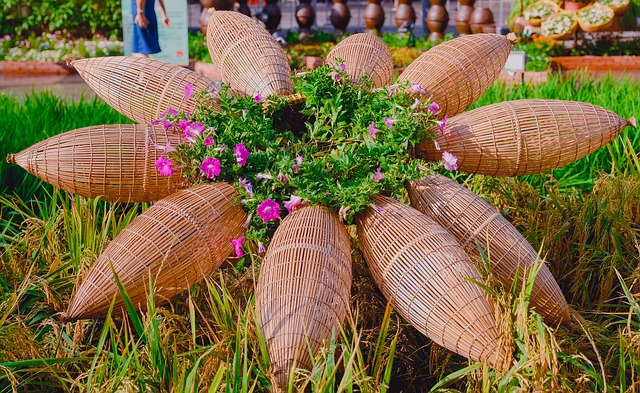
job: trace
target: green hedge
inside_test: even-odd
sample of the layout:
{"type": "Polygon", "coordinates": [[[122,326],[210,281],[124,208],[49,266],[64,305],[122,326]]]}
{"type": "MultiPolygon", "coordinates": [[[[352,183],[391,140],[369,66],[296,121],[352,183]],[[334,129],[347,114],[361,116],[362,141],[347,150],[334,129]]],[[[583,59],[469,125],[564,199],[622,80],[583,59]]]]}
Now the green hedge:
{"type": "Polygon", "coordinates": [[[72,33],[74,37],[89,37],[97,32],[106,36],[115,34],[122,38],[121,23],[121,2],[125,0],[5,0],[0,3],[0,35],[25,35],[34,34],[38,35],[43,32],[52,32],[58,30],[66,30],[72,33]]]}

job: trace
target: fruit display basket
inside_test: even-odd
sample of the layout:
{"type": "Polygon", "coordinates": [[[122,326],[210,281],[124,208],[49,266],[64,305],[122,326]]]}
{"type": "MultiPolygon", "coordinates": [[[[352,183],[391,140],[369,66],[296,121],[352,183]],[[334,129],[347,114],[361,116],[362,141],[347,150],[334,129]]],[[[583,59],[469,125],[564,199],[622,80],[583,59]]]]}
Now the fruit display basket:
{"type": "Polygon", "coordinates": [[[541,27],[540,34],[556,40],[566,40],[572,38],[578,27],[578,21],[576,15],[570,12],[559,12],[541,23],[541,27]]]}
{"type": "Polygon", "coordinates": [[[614,9],[599,3],[595,3],[584,8],[577,13],[579,28],[586,32],[595,32],[607,30],[613,22],[614,14],[614,9]]]}
{"type": "Polygon", "coordinates": [[[544,21],[556,13],[560,10],[559,6],[556,3],[544,0],[538,1],[531,4],[524,10],[523,15],[530,25],[535,26],[540,26],[542,23],[544,21]]]}

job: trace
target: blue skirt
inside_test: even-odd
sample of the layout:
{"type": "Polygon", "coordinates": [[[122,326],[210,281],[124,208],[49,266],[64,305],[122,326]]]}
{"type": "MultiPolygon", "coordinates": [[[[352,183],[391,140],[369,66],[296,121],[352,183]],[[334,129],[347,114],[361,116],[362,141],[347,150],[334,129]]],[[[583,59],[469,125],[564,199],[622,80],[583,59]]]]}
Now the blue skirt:
{"type": "MultiPolygon", "coordinates": [[[[147,55],[157,53],[161,51],[159,44],[158,33],[158,25],[155,10],[155,0],[146,0],[144,11],[146,17],[149,21],[149,26],[143,30],[138,24],[134,23],[133,28],[133,38],[132,53],[141,53],[147,55]]],[[[131,0],[134,19],[137,14],[137,9],[136,0],[131,0]]]]}

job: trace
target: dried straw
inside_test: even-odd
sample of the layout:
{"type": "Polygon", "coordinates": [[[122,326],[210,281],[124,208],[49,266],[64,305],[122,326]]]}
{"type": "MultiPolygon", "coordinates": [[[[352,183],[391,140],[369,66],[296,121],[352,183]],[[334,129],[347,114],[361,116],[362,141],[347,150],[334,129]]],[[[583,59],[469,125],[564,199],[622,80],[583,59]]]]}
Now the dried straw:
{"type": "Polygon", "coordinates": [[[451,152],[458,157],[458,167],[459,171],[496,176],[514,176],[537,173],[557,168],[575,161],[600,148],[612,140],[628,125],[635,126],[635,119],[626,120],[609,110],[587,103],[569,101],[529,99],[498,103],[475,109],[448,119],[442,135],[435,131],[436,140],[442,150],[437,150],[432,142],[424,142],[416,151],[416,155],[421,158],[433,161],[440,160],[444,150],[451,152]]]}
{"type": "Polygon", "coordinates": [[[107,125],[86,127],[66,132],[46,139],[10,157],[11,161],[17,164],[35,176],[61,189],[90,198],[100,197],[104,200],[126,202],[142,202],[159,200],[184,187],[181,171],[177,167],[172,177],[161,176],[154,164],[164,151],[155,146],[165,146],[169,140],[172,146],[177,146],[180,142],[180,136],[166,131],[162,126],[135,125],[107,125]]]}
{"type": "Polygon", "coordinates": [[[425,52],[410,64],[400,76],[398,81],[408,81],[412,83],[417,83],[427,91],[427,96],[431,96],[432,101],[438,103],[441,109],[437,116],[442,119],[445,115],[450,117],[466,110],[485,92],[498,77],[508,57],[515,36],[510,35],[506,37],[495,34],[475,34],[461,36],[453,40],[444,42],[425,52]]]}
{"type": "Polygon", "coordinates": [[[240,13],[231,11],[213,11],[210,16],[207,31],[207,45],[214,64],[218,65],[221,73],[222,80],[230,85],[231,90],[236,94],[254,96],[259,92],[262,96],[277,95],[287,95],[293,93],[293,84],[291,78],[291,71],[288,60],[281,46],[272,35],[254,20],[240,13]]]}
{"type": "Polygon", "coordinates": [[[311,369],[311,355],[317,351],[324,341],[331,338],[332,330],[343,321],[349,309],[352,266],[348,234],[336,214],[318,207],[306,207],[287,216],[275,233],[261,267],[256,292],[256,303],[271,362],[271,370],[277,384],[284,388],[287,384],[292,367],[311,369]]]}
{"type": "Polygon", "coordinates": [[[393,62],[391,53],[387,46],[378,36],[368,33],[358,33],[350,36],[336,45],[327,56],[327,61],[331,63],[335,63],[336,59],[340,59],[344,62],[346,69],[351,81],[359,83],[363,75],[367,75],[376,88],[385,86],[392,82],[393,76],[393,62]]]}
{"type": "Polygon", "coordinates": [[[386,197],[378,197],[373,201],[382,211],[369,206],[356,220],[358,235],[363,252],[374,279],[381,291],[403,318],[439,345],[475,361],[486,361],[490,366],[502,370],[508,369],[512,359],[509,349],[501,343],[500,334],[492,305],[481,288],[470,280],[482,281],[480,274],[470,259],[452,235],[428,217],[413,208],[386,197]]]}
{"type": "MultiPolygon", "coordinates": [[[[518,284],[522,285],[523,279],[539,261],[536,252],[521,234],[497,211],[487,202],[466,188],[454,181],[441,175],[434,174],[409,184],[408,191],[412,206],[435,221],[456,237],[460,245],[471,255],[480,255],[476,242],[483,248],[488,256],[493,273],[504,286],[510,288],[517,274],[518,284]]],[[[570,318],[570,309],[559,287],[547,266],[543,264],[534,282],[531,297],[531,305],[544,319],[549,324],[564,324],[573,328],[573,323],[570,318]]]]}
{"type": "Polygon", "coordinates": [[[117,57],[104,57],[76,60],[71,63],[86,82],[96,93],[100,97],[116,110],[136,122],[143,124],[150,124],[161,116],[170,106],[180,111],[194,111],[197,107],[198,93],[202,91],[210,92],[209,98],[204,104],[217,111],[219,107],[216,93],[219,89],[219,85],[186,68],[143,57],[119,56],[117,57]],[[193,95],[189,100],[185,101],[185,86],[189,83],[194,84],[193,95]]]}
{"type": "Polygon", "coordinates": [[[111,301],[116,296],[115,309],[119,310],[123,305],[114,278],[112,267],[122,283],[136,308],[144,308],[147,303],[149,277],[153,278],[155,294],[159,302],[183,291],[216,269],[234,249],[229,239],[243,236],[246,213],[233,202],[237,195],[233,187],[225,183],[211,183],[177,192],[155,204],[126,227],[106,248],[92,266],[71,300],[67,314],[67,320],[105,317],[111,301]]]}

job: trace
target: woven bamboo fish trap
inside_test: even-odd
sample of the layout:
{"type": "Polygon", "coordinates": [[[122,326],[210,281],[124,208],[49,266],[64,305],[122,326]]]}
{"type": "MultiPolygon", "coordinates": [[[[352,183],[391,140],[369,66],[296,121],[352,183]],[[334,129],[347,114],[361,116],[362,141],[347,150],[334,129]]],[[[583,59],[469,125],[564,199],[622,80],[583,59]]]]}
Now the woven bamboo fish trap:
{"type": "Polygon", "coordinates": [[[310,369],[312,365],[310,353],[315,353],[324,341],[331,338],[332,330],[340,325],[349,310],[352,267],[350,245],[347,231],[336,214],[318,207],[306,207],[287,216],[276,231],[260,269],[259,279],[256,290],[256,303],[271,362],[271,371],[277,383],[282,387],[287,385],[292,366],[310,369]]]}
{"type": "Polygon", "coordinates": [[[115,310],[121,310],[123,303],[114,279],[113,270],[117,274],[133,303],[137,308],[144,308],[147,303],[149,276],[154,282],[155,294],[159,301],[173,296],[183,291],[216,269],[234,249],[230,239],[243,236],[246,216],[242,208],[233,203],[238,193],[227,183],[211,183],[180,191],[158,202],[134,220],[109,244],[90,269],[71,300],[66,319],[104,318],[115,295],[115,310]]]}
{"type": "Polygon", "coordinates": [[[635,118],[627,120],[609,110],[587,103],[569,101],[528,99],[497,103],[460,114],[448,120],[442,136],[436,129],[434,137],[442,150],[437,150],[432,142],[425,142],[416,149],[416,156],[427,160],[436,161],[441,159],[443,150],[449,151],[458,157],[458,171],[496,176],[515,176],[537,173],[557,168],[575,161],[598,149],[611,141],[628,125],[636,127],[635,118]]]}
{"type": "Polygon", "coordinates": [[[427,91],[427,95],[431,95],[432,101],[438,103],[441,109],[437,116],[442,119],[445,115],[450,117],[464,111],[472,105],[497,79],[505,64],[510,52],[514,35],[504,36],[493,34],[473,34],[462,36],[442,43],[425,52],[408,66],[399,77],[399,81],[408,81],[412,83],[417,83],[427,91]]]}
{"type": "Polygon", "coordinates": [[[69,192],[91,198],[100,197],[104,200],[124,202],[142,202],[159,200],[185,186],[181,170],[176,169],[171,177],[161,176],[154,164],[163,151],[154,145],[165,146],[169,140],[172,146],[177,146],[180,142],[180,136],[166,131],[162,126],[134,125],[125,125],[106,125],[86,127],[70,131],[51,137],[7,158],[8,162],[17,164],[35,176],[53,185],[69,192]]]}
{"type": "MultiPolygon", "coordinates": [[[[497,211],[489,203],[455,181],[443,176],[435,174],[409,184],[407,188],[412,206],[431,218],[456,237],[459,243],[469,255],[480,255],[476,242],[484,249],[489,258],[493,273],[505,287],[510,288],[518,273],[518,280],[521,285],[524,277],[539,260],[535,251],[523,236],[497,211]]],[[[570,317],[570,309],[557,283],[546,265],[542,265],[535,279],[531,296],[531,304],[547,323],[555,325],[560,323],[573,327],[570,317]]]]}
{"type": "Polygon", "coordinates": [[[378,197],[373,201],[382,211],[369,207],[357,217],[356,224],[360,244],[374,280],[385,296],[402,317],[436,343],[450,350],[475,361],[485,361],[491,366],[500,370],[508,369],[512,359],[509,349],[502,342],[493,307],[484,291],[469,279],[482,281],[480,273],[454,237],[431,219],[413,208],[386,197],[378,197]]]}
{"type": "Polygon", "coordinates": [[[393,62],[391,53],[387,46],[380,38],[373,34],[367,33],[358,33],[350,36],[336,45],[327,56],[327,61],[331,63],[335,63],[336,59],[340,59],[344,62],[347,72],[351,80],[357,83],[360,82],[363,75],[367,75],[376,88],[383,87],[392,82],[393,76],[393,62]]]}
{"type": "Polygon", "coordinates": [[[265,29],[252,19],[240,13],[232,11],[213,11],[210,16],[207,31],[207,45],[214,64],[218,65],[223,81],[229,84],[232,91],[237,94],[255,96],[259,92],[262,96],[277,95],[281,96],[293,94],[293,83],[291,79],[291,71],[288,60],[282,47],[265,29]]]}
{"type": "Polygon", "coordinates": [[[215,110],[219,109],[219,104],[217,98],[218,85],[192,71],[179,66],[143,57],[117,56],[75,60],[71,64],[98,96],[119,112],[136,122],[143,124],[150,124],[157,119],[170,107],[184,112],[193,111],[197,108],[198,93],[202,91],[210,92],[210,99],[202,103],[215,110]],[[189,83],[193,84],[194,88],[192,97],[185,102],[185,86],[189,83]]]}

